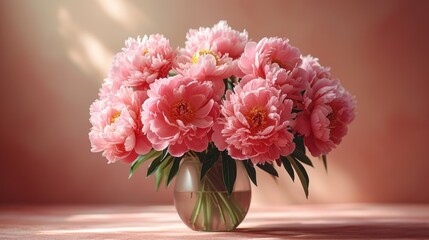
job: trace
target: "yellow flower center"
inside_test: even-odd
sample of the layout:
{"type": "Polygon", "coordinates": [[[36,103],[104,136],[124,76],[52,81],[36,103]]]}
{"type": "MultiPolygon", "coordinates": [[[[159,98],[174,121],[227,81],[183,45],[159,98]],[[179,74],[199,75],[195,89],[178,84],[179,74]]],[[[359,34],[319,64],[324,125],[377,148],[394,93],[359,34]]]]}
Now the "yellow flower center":
{"type": "Polygon", "coordinates": [[[180,120],[184,122],[184,123],[188,123],[192,121],[194,118],[194,112],[190,103],[186,101],[180,100],[173,105],[171,109],[171,115],[174,120],[180,120]]]}
{"type": "Polygon", "coordinates": [[[267,111],[261,106],[257,106],[253,108],[245,115],[247,121],[250,126],[250,130],[254,133],[257,133],[265,129],[267,124],[267,111]]]}
{"type": "Polygon", "coordinates": [[[116,113],[112,116],[110,120],[110,124],[113,124],[120,115],[122,113],[118,112],[116,113]]]}
{"type": "Polygon", "coordinates": [[[192,58],[192,62],[193,64],[197,64],[199,60],[200,56],[205,55],[211,55],[215,58],[216,64],[217,67],[219,64],[219,57],[215,53],[211,51],[206,49],[207,50],[200,50],[196,53],[195,54],[192,58]]]}

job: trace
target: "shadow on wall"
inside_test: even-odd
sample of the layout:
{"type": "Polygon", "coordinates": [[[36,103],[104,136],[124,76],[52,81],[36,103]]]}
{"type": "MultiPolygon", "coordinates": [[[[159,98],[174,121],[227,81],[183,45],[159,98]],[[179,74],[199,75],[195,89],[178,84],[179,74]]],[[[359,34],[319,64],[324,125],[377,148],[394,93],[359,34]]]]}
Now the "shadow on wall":
{"type": "Polygon", "coordinates": [[[322,64],[333,68],[333,72],[358,99],[358,115],[342,144],[330,156],[329,174],[325,173],[321,163],[315,159],[315,168],[310,170],[310,199],[306,200],[299,183],[293,183],[280,169],[281,177],[275,180],[262,172],[258,172],[259,187],[254,189],[253,205],[264,204],[268,201],[272,204],[325,202],[429,202],[429,191],[418,191],[421,182],[427,182],[426,171],[429,165],[423,156],[427,142],[429,113],[425,65],[428,49],[428,6],[427,2],[387,1],[329,1],[325,2],[243,1],[206,1],[202,12],[187,6],[199,6],[200,2],[195,0],[177,2],[100,0],[84,2],[68,1],[9,1],[0,2],[2,89],[6,89],[1,96],[2,112],[1,128],[2,136],[0,170],[0,203],[119,203],[172,204],[171,188],[155,193],[153,177],[145,178],[143,169],[128,181],[128,166],[124,164],[107,165],[101,154],[91,154],[88,137],[89,125],[89,106],[97,97],[98,89],[107,73],[114,54],[120,50],[126,38],[146,34],[161,33],[171,40],[172,46],[183,46],[187,29],[213,25],[223,18],[236,30],[247,29],[251,38],[257,41],[264,36],[285,36],[306,55],[310,53],[320,58],[322,64]]]}

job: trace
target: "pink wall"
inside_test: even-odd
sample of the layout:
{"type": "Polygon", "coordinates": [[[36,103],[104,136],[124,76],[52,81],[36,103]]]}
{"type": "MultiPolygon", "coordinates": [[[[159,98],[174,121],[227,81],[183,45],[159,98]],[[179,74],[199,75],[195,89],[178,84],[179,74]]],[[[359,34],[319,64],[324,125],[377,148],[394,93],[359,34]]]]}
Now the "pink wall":
{"type": "Polygon", "coordinates": [[[259,187],[254,189],[253,204],[273,203],[356,202],[414,202],[429,203],[428,178],[429,162],[424,150],[428,149],[429,93],[428,63],[429,49],[429,3],[423,1],[225,1],[90,1],[0,1],[1,118],[0,203],[137,203],[160,204],[172,203],[171,189],[154,192],[154,178],[145,178],[143,169],[132,180],[127,180],[128,166],[121,164],[107,165],[101,154],[91,154],[87,135],[90,127],[88,120],[89,106],[94,99],[114,53],[118,51],[127,37],[160,32],[170,38],[173,46],[183,46],[186,31],[191,27],[210,26],[223,18],[236,30],[247,29],[252,39],[257,40],[264,36],[285,36],[304,53],[318,56],[322,64],[333,68],[333,72],[358,99],[358,115],[342,145],[329,156],[329,174],[325,173],[321,164],[316,160],[316,169],[310,169],[310,199],[306,200],[299,184],[293,184],[285,174],[276,182],[262,172],[258,174],[259,187]]]}

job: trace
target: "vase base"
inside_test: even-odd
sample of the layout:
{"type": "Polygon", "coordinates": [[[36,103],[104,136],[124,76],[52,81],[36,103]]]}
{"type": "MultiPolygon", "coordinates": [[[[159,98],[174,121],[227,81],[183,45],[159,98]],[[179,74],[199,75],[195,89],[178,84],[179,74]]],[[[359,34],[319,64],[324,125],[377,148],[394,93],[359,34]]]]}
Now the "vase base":
{"type": "Polygon", "coordinates": [[[238,225],[242,222],[250,206],[251,191],[237,191],[228,196],[226,191],[213,191],[203,192],[175,192],[175,205],[178,213],[183,222],[191,229],[196,231],[213,232],[221,232],[232,231],[236,229],[238,225]]]}

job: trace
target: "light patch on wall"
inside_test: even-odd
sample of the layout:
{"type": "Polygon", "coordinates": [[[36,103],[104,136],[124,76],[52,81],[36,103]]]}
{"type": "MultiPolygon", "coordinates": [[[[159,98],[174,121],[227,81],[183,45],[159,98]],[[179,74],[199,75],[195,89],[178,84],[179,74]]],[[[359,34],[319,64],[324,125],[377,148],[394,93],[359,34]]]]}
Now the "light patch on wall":
{"type": "Polygon", "coordinates": [[[57,16],[59,23],[59,28],[58,30],[61,36],[65,39],[68,44],[67,54],[71,61],[76,64],[79,68],[87,73],[92,73],[99,76],[98,80],[101,82],[107,71],[111,63],[113,57],[113,53],[107,49],[101,41],[92,34],[86,31],[76,24],[73,20],[69,11],[65,7],[60,7],[58,10],[57,16]]]}
{"type": "Polygon", "coordinates": [[[85,71],[86,73],[90,73],[91,71],[91,70],[85,59],[84,59],[82,54],[74,49],[71,48],[67,50],[67,56],[81,69],[85,71]]]}
{"type": "Polygon", "coordinates": [[[79,38],[79,43],[83,46],[85,55],[86,57],[93,66],[93,67],[97,69],[100,74],[105,75],[107,71],[106,72],[106,67],[110,66],[113,54],[109,52],[99,40],[92,35],[87,33],[82,33],[79,38]]]}
{"type": "Polygon", "coordinates": [[[129,31],[135,30],[143,23],[148,24],[148,19],[143,16],[139,11],[136,11],[137,8],[130,5],[131,3],[127,1],[115,0],[98,0],[96,1],[104,12],[112,19],[119,23],[123,27],[129,31]]]}

